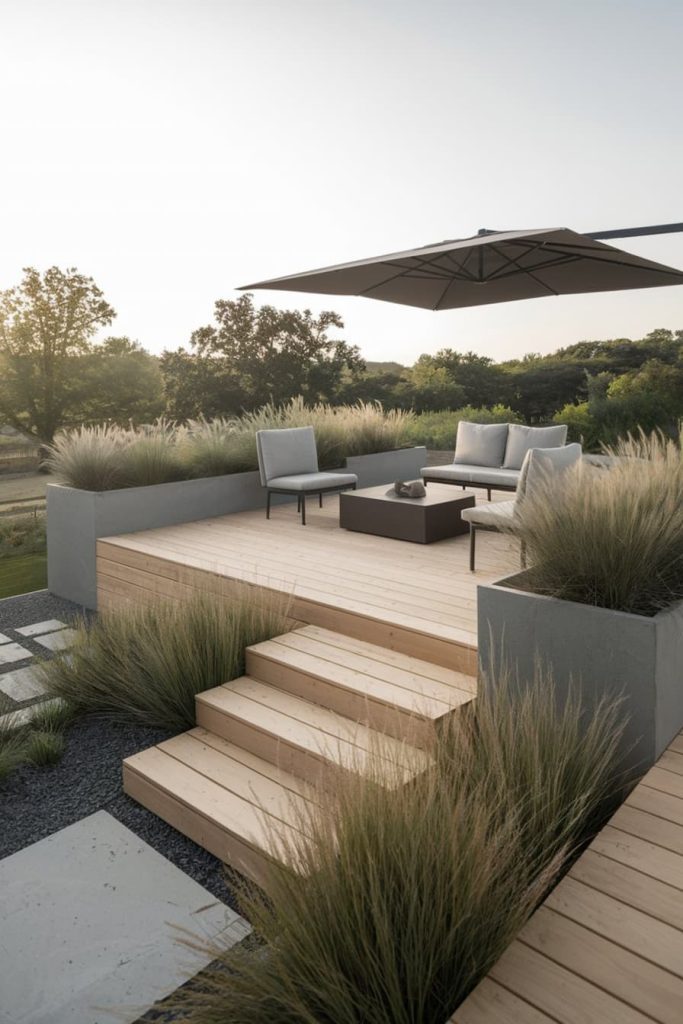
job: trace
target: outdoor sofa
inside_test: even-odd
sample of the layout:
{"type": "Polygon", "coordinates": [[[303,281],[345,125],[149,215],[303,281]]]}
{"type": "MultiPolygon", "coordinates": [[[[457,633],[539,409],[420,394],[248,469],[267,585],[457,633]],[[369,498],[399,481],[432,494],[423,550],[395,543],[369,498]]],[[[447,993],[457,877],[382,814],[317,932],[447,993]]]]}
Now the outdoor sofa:
{"type": "Polygon", "coordinates": [[[478,487],[486,489],[490,501],[492,489],[515,492],[519,481],[521,468],[528,451],[532,449],[558,448],[566,445],[567,425],[554,425],[543,427],[533,427],[517,424],[480,424],[462,420],[458,426],[453,464],[425,467],[420,471],[424,482],[456,484],[468,489],[478,487]]]}

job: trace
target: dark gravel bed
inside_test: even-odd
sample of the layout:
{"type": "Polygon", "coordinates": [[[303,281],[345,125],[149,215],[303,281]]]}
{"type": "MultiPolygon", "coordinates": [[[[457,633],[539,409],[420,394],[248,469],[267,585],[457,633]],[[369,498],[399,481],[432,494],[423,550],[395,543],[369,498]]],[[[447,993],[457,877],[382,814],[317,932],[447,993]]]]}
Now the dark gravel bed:
{"type": "Polygon", "coordinates": [[[106,719],[87,717],[76,721],[67,731],[65,755],[57,765],[41,768],[22,766],[0,788],[0,859],[13,853],[99,810],[106,810],[161,854],[223,902],[238,910],[226,881],[225,868],[221,862],[124,794],[121,783],[121,763],[123,758],[166,739],[170,734],[163,730],[114,722],[106,719]]]}
{"type": "MultiPolygon", "coordinates": [[[[32,623],[54,619],[71,623],[73,619],[83,615],[89,616],[95,614],[74,603],[63,598],[57,597],[51,594],[46,590],[43,590],[0,600],[0,631],[20,627],[32,623]]],[[[46,648],[38,648],[44,655],[46,648]]],[[[25,639],[21,643],[28,643],[25,639]]]]}

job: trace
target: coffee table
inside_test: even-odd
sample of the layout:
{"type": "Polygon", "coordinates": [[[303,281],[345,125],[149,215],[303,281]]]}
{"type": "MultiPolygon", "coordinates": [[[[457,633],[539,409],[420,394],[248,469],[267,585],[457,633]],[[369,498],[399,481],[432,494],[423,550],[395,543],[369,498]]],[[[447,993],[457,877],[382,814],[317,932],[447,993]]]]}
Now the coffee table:
{"type": "Polygon", "coordinates": [[[414,499],[396,497],[390,485],[383,485],[340,494],[340,528],[401,540],[427,544],[468,532],[468,524],[461,519],[461,510],[475,506],[475,494],[467,491],[458,491],[451,485],[430,483],[425,497],[414,499]]]}

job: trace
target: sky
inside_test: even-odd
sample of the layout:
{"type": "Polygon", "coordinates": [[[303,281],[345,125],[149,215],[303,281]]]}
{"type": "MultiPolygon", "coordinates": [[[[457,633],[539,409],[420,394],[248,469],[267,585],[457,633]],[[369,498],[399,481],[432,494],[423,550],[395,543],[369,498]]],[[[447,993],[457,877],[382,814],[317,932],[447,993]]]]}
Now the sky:
{"type": "MultiPolygon", "coordinates": [[[[586,231],[683,221],[683,134],[681,130],[683,5],[679,0],[167,0],[0,0],[0,290],[19,283],[23,267],[73,266],[93,277],[119,314],[107,334],[128,335],[153,352],[188,344],[192,330],[211,321],[215,299],[236,298],[238,285],[475,233],[481,227],[510,230],[563,226],[586,231]]],[[[438,313],[364,299],[256,292],[257,304],[339,311],[346,325],[342,335],[369,359],[412,363],[419,354],[447,346],[503,359],[554,349],[584,338],[639,337],[656,327],[683,328],[683,287],[540,299],[438,313]]],[[[615,245],[683,269],[683,234],[625,240],[615,245]]]]}

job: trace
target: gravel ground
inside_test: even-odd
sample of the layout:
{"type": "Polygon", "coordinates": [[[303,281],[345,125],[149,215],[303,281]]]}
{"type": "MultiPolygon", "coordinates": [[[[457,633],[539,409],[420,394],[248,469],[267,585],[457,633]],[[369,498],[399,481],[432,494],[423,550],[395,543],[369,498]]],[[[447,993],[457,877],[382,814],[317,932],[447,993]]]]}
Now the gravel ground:
{"type": "Polygon", "coordinates": [[[90,716],[79,720],[68,729],[66,751],[61,761],[54,766],[39,768],[24,766],[15,771],[0,789],[0,859],[13,853],[101,809],[106,810],[215,896],[227,904],[238,909],[226,883],[226,870],[220,861],[124,794],[121,783],[121,763],[123,758],[168,738],[169,734],[165,731],[115,722],[90,716]]]}
{"type": "MultiPolygon", "coordinates": [[[[70,601],[53,595],[46,590],[40,590],[29,594],[21,595],[0,600],[0,631],[19,627],[36,622],[57,619],[70,623],[73,619],[83,615],[89,616],[95,614],[70,601]]],[[[24,638],[21,642],[35,653],[46,654],[45,648],[33,644],[31,640],[24,638]]]]}

